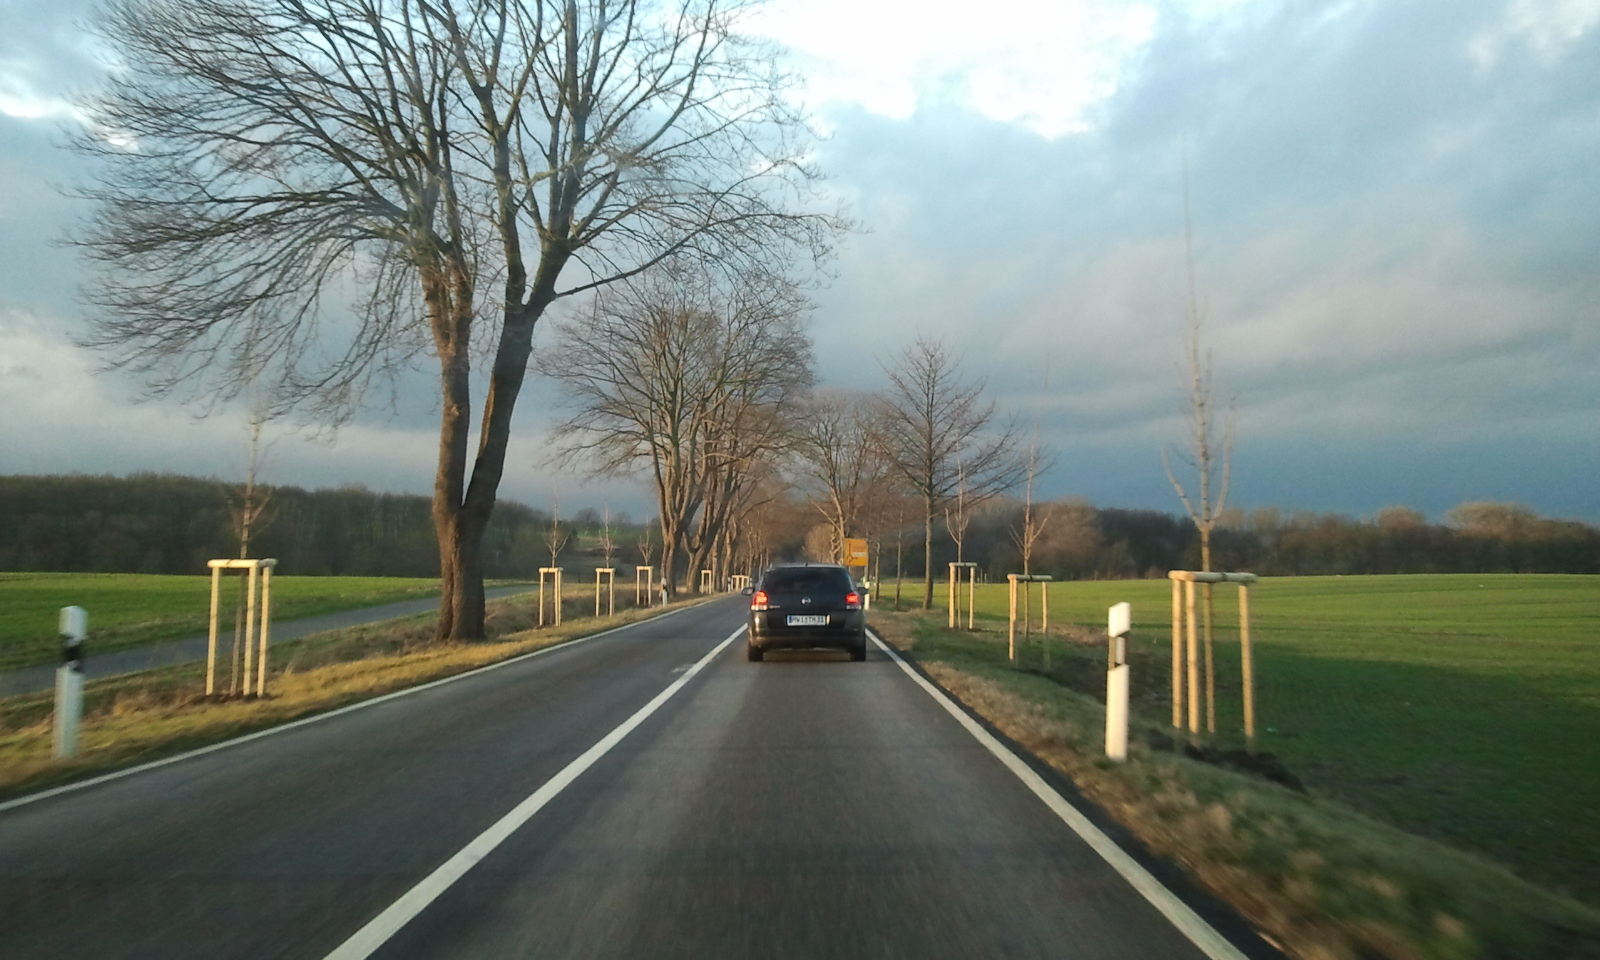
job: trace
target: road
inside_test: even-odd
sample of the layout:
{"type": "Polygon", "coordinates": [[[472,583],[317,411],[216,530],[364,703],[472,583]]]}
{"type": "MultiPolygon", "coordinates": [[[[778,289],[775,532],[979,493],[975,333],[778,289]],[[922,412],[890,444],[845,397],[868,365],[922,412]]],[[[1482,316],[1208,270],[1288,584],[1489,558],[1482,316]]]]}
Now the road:
{"type": "Polygon", "coordinates": [[[776,654],[760,665],[744,660],[739,600],[700,605],[491,670],[81,789],[0,807],[0,955],[8,959],[217,958],[824,957],[1056,957],[1190,960],[1205,955],[881,648],[860,665],[831,653],[776,654]]]}

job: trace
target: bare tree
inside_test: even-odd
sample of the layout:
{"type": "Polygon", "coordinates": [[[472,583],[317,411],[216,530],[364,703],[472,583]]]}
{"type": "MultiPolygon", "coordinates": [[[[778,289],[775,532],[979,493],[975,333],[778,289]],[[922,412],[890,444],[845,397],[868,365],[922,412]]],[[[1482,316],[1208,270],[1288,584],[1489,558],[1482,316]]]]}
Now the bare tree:
{"type": "Polygon", "coordinates": [[[231,515],[240,559],[249,559],[253,534],[265,527],[272,498],[272,490],[258,486],[258,475],[260,464],[262,430],[267,418],[264,408],[256,404],[251,414],[248,425],[248,453],[245,479],[235,495],[230,496],[231,515]]]}
{"type": "Polygon", "coordinates": [[[791,497],[791,487],[773,463],[762,462],[745,493],[746,507],[740,511],[739,534],[736,552],[743,569],[755,576],[773,562],[773,552],[777,545],[803,537],[810,518],[809,508],[795,504],[791,497]]]}
{"type": "MultiPolygon", "coordinates": [[[[1225,511],[1230,484],[1233,441],[1233,418],[1231,410],[1224,416],[1219,432],[1210,350],[1202,350],[1202,317],[1196,290],[1187,176],[1185,171],[1183,200],[1187,299],[1186,306],[1187,328],[1183,343],[1186,404],[1189,421],[1187,451],[1176,456],[1195,474],[1193,490],[1177,477],[1168,448],[1162,447],[1162,458],[1168,479],[1199,534],[1202,572],[1212,570],[1211,537],[1225,511]]],[[[1214,587],[1208,583],[1203,585],[1203,626],[1207,723],[1208,731],[1215,732],[1214,587]]]]}
{"type": "Polygon", "coordinates": [[[975,505],[1012,487],[1023,478],[1024,463],[1017,455],[1015,430],[1008,426],[995,427],[995,404],[983,402],[984,382],[964,383],[959,366],[940,342],[920,337],[902,353],[898,366],[884,369],[890,384],[880,403],[876,420],[882,446],[897,479],[921,501],[924,524],[924,609],[932,608],[933,590],[932,548],[934,520],[955,494],[964,475],[967,495],[975,505]]]}
{"type": "Polygon", "coordinates": [[[1021,526],[1011,531],[1011,535],[1020,552],[1023,576],[1031,576],[1031,563],[1036,546],[1053,518],[1054,504],[1035,504],[1033,490],[1041,469],[1040,449],[1036,438],[1029,451],[1021,526]]]}
{"type": "Polygon", "coordinates": [[[546,531],[545,540],[545,546],[550,556],[549,566],[553,568],[558,566],[559,557],[571,538],[571,526],[562,523],[560,513],[560,504],[558,496],[553,496],[550,523],[546,531]]]}
{"type": "Polygon", "coordinates": [[[613,535],[609,507],[607,502],[603,508],[602,534],[599,543],[603,558],[603,566],[607,568],[614,568],[614,564],[617,548],[613,535]]]}
{"type": "Polygon", "coordinates": [[[652,537],[652,528],[647,521],[636,545],[638,551],[641,558],[641,565],[650,566],[655,553],[655,547],[652,537]]]}
{"type": "Polygon", "coordinates": [[[1027,454],[1027,459],[1024,502],[1021,528],[1012,530],[1012,538],[1018,547],[1022,563],[1022,572],[1025,577],[1031,575],[1031,560],[1038,541],[1050,521],[1053,512],[1052,505],[1046,504],[1036,510],[1034,499],[1034,488],[1040,473],[1050,467],[1053,463],[1042,461],[1040,438],[1043,398],[1049,391],[1049,365],[1047,356],[1045,363],[1041,394],[1036,409],[1033,436],[1027,454]]]}
{"type": "Polygon", "coordinates": [[[771,518],[770,509],[789,489],[776,469],[775,458],[752,461],[744,475],[744,482],[737,492],[723,531],[719,568],[729,575],[737,570],[754,574],[761,565],[761,559],[766,550],[767,534],[771,518]]]}
{"type": "Polygon", "coordinates": [[[902,611],[902,590],[903,582],[905,535],[908,524],[913,515],[914,506],[910,497],[897,497],[894,503],[894,521],[892,527],[895,533],[895,585],[894,608],[896,612],[902,611]]]}
{"type": "Polygon", "coordinates": [[[566,456],[585,459],[596,472],[614,474],[648,471],[656,490],[663,539],[662,560],[665,579],[673,585],[679,558],[686,559],[691,577],[711,557],[727,524],[737,514],[760,461],[775,457],[787,439],[787,418],[778,415],[811,385],[811,347],[802,327],[808,304],[793,285],[776,276],[757,272],[727,283],[704,274],[661,272],[600,296],[585,322],[559,324],[557,346],[541,356],[541,369],[561,383],[575,412],[557,431],[566,456]]]}
{"type": "MultiPolygon", "coordinates": [[[[1052,504],[1035,505],[1033,491],[1041,469],[1037,419],[1034,437],[1028,452],[1024,502],[1020,528],[1013,528],[1010,535],[1020,551],[1023,577],[1031,577],[1031,562],[1036,545],[1052,518],[1052,504]]],[[[1031,582],[1022,589],[1024,636],[1025,640],[1031,633],[1031,582]]],[[[1051,654],[1048,636],[1041,632],[1044,670],[1048,671],[1051,666],[1051,654]]]]}
{"type": "MultiPolygon", "coordinates": [[[[230,491],[228,499],[239,559],[249,559],[252,536],[266,525],[273,491],[258,486],[258,474],[260,466],[262,429],[269,418],[268,407],[259,393],[253,399],[247,428],[248,448],[245,480],[235,493],[230,491]]],[[[243,665],[243,634],[247,613],[249,580],[240,577],[236,602],[236,611],[231,649],[229,692],[237,691],[243,665]]]]}
{"type": "Polygon", "coordinates": [[[958,477],[956,492],[954,498],[944,511],[945,525],[957,550],[956,560],[959,564],[964,561],[964,544],[967,531],[970,525],[972,514],[967,495],[964,470],[958,465],[957,473],[958,477]]]}
{"type": "Polygon", "coordinates": [[[801,490],[829,524],[833,560],[841,558],[845,538],[863,535],[867,522],[887,492],[888,464],[872,432],[872,400],[869,394],[836,389],[815,391],[796,417],[795,436],[789,466],[801,490]]]}
{"type": "Polygon", "coordinates": [[[626,0],[108,0],[97,23],[101,37],[123,66],[84,108],[90,122],[78,145],[101,163],[99,180],[86,190],[98,209],[79,241],[89,257],[111,268],[90,295],[101,307],[90,342],[109,351],[111,363],[143,373],[156,394],[188,388],[198,397],[231,397],[254,375],[252,357],[273,357],[280,405],[339,421],[421,355],[436,360],[442,402],[433,512],[441,559],[441,640],[483,636],[483,541],[505,465],[512,415],[527,372],[534,328],[553,302],[637,275],[672,257],[726,264],[797,247],[822,257],[839,219],[800,212],[811,200],[807,128],[784,94],[790,83],[768,48],[738,35],[739,0],[690,0],[665,6],[626,0]],[[473,363],[487,364],[488,382],[474,426],[473,363]]]}

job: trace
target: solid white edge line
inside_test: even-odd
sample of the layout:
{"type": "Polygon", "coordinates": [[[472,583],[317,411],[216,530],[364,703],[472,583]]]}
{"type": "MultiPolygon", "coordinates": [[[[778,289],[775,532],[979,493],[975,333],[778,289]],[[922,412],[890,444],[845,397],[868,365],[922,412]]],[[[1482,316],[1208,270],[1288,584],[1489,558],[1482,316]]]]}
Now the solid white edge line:
{"type": "Polygon", "coordinates": [[[947,694],[918,673],[889,645],[873,632],[869,631],[874,642],[917,684],[935,700],[1110,866],[1211,960],[1247,960],[1244,954],[1145,869],[1015,754],[955,703],[947,694]]]}
{"type": "Polygon", "coordinates": [[[0,802],[0,813],[57,796],[81,790],[257,740],[455,682],[604,637],[646,623],[653,623],[702,605],[696,604],[578,638],[557,643],[511,658],[415,686],[406,688],[331,710],[157,760],[0,802]]]}
{"type": "Polygon", "coordinates": [[[514,808],[384,910],[328,955],[324,960],[365,960],[517,830],[677,693],[697,674],[746,630],[742,625],[710,651],[675,681],[629,718],[565,767],[514,808]]]}

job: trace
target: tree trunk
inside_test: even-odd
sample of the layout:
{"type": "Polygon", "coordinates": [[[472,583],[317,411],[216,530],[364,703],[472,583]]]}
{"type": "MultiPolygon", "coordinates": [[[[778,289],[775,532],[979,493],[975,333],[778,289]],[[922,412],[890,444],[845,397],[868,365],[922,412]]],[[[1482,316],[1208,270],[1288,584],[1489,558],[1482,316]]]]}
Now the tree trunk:
{"type": "Polygon", "coordinates": [[[895,611],[900,612],[902,608],[902,594],[903,572],[902,564],[903,554],[903,528],[897,532],[896,550],[895,587],[895,611]]]}
{"type": "Polygon", "coordinates": [[[441,372],[441,426],[433,501],[433,517],[440,553],[441,597],[434,641],[444,642],[462,637],[461,628],[471,624],[471,591],[465,580],[466,570],[462,527],[471,403],[470,390],[470,363],[467,340],[468,328],[440,282],[427,292],[433,319],[433,325],[441,372]]]}
{"type": "Polygon", "coordinates": [[[435,530],[440,550],[441,595],[439,617],[435,632],[436,643],[480,639],[484,637],[484,602],[482,552],[487,515],[492,508],[492,498],[488,503],[464,504],[452,497],[452,488],[460,489],[453,481],[462,474],[447,475],[447,464],[442,455],[440,475],[436,480],[434,510],[435,530]]]}
{"type": "Polygon", "coordinates": [[[465,508],[450,511],[443,524],[435,523],[441,551],[441,606],[434,640],[441,642],[483,639],[484,635],[485,600],[483,581],[482,548],[486,524],[472,524],[465,508]]]}
{"type": "MultiPolygon", "coordinates": [[[[1203,634],[1207,731],[1212,734],[1216,733],[1215,676],[1213,631],[1214,623],[1214,585],[1206,582],[1203,586],[1203,634]]],[[[1202,571],[1211,572],[1210,528],[1200,530],[1202,571]]]]}
{"type": "Polygon", "coordinates": [[[686,548],[687,563],[686,578],[686,592],[693,594],[701,594],[701,571],[708,568],[708,562],[711,551],[710,543],[701,542],[686,548]]]}
{"type": "Polygon", "coordinates": [[[931,497],[925,501],[925,522],[924,591],[923,610],[931,610],[933,605],[933,573],[932,554],[933,532],[933,502],[931,497]]]}
{"type": "Polygon", "coordinates": [[[660,573],[661,580],[665,585],[668,600],[675,599],[677,595],[677,582],[674,572],[677,553],[677,538],[675,534],[668,536],[664,530],[664,540],[661,559],[662,567],[660,573]]]}
{"type": "Polygon", "coordinates": [[[479,640],[485,637],[485,616],[483,544],[504,468],[512,416],[529,360],[534,324],[550,301],[548,291],[554,279],[550,264],[541,263],[541,280],[526,307],[507,306],[489,380],[477,453],[468,482],[468,446],[471,431],[470,340],[472,297],[466,271],[458,268],[447,291],[442,280],[426,293],[433,308],[435,341],[441,364],[442,405],[439,456],[436,474],[433,511],[440,549],[441,599],[436,642],[479,640]]]}

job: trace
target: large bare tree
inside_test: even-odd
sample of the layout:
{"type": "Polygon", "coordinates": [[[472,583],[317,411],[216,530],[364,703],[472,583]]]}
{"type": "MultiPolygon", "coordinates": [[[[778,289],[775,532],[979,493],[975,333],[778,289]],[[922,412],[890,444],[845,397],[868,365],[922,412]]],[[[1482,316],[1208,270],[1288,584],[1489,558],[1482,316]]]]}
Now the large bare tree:
{"type": "Polygon", "coordinates": [[[886,489],[889,465],[872,431],[873,404],[871,395],[837,388],[815,391],[795,417],[795,432],[790,468],[800,488],[829,525],[833,561],[841,558],[845,538],[866,536],[868,523],[881,511],[881,502],[890,492],[886,489]]]}
{"type": "Polygon", "coordinates": [[[966,381],[958,363],[941,342],[920,337],[905,349],[895,367],[884,367],[889,384],[881,399],[876,420],[883,450],[897,479],[920,500],[924,522],[924,609],[931,609],[933,600],[932,550],[934,522],[961,487],[967,503],[974,506],[1018,484],[1026,473],[1026,462],[1019,454],[1015,428],[996,422],[996,404],[984,401],[984,381],[966,381]]]}
{"type": "Polygon", "coordinates": [[[86,107],[91,123],[79,146],[103,163],[90,194],[98,210],[79,241],[90,257],[110,268],[89,294],[100,308],[90,342],[109,350],[112,363],[141,372],[157,394],[190,386],[197,397],[231,398],[268,356],[280,405],[338,421],[421,355],[437,362],[441,417],[433,501],[443,578],[439,638],[475,638],[483,633],[482,545],[505,464],[513,412],[528,368],[534,327],[552,303],[638,274],[670,258],[720,262],[796,247],[823,256],[838,219],[804,212],[810,201],[806,127],[783,95],[787,82],[770,50],[736,33],[740,2],[599,0],[107,0],[97,28],[121,64],[86,107]],[[475,425],[473,364],[488,366],[475,425]]]}
{"type": "Polygon", "coordinates": [[[662,567],[672,590],[679,558],[686,559],[691,577],[716,550],[726,528],[748,504],[744,492],[761,474],[756,464],[776,456],[788,438],[789,417],[783,415],[811,385],[811,345],[803,326],[808,304],[792,283],[761,271],[729,281],[700,273],[662,272],[600,295],[587,318],[559,323],[557,345],[540,356],[541,370],[561,384],[574,412],[557,430],[566,455],[586,461],[594,470],[611,475],[648,471],[657,496],[663,538],[662,567]]]}

